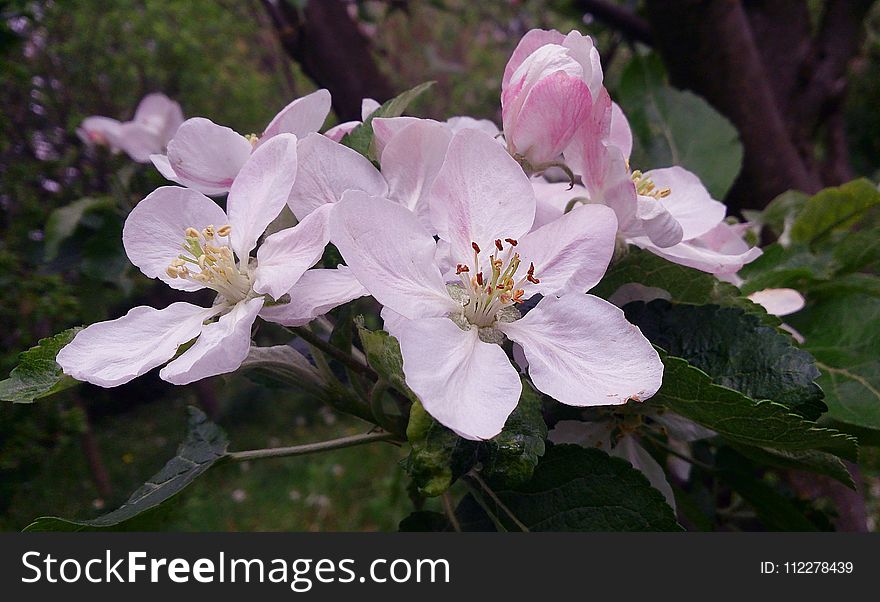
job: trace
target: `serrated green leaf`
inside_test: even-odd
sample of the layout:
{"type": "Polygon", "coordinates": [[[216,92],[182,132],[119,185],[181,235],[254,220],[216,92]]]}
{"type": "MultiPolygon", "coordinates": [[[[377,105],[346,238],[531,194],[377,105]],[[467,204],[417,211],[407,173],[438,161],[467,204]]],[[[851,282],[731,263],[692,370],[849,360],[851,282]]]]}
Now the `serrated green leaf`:
{"type": "Polygon", "coordinates": [[[833,276],[834,268],[829,257],[821,257],[811,252],[803,245],[784,247],[779,244],[772,244],[763,249],[763,254],[754,261],[743,267],[739,274],[746,282],[741,286],[743,293],[748,294],[768,288],[792,288],[802,291],[833,276]]]}
{"type": "Polygon", "coordinates": [[[44,256],[46,261],[52,261],[57,255],[61,244],[75,232],[84,215],[95,210],[114,207],[115,203],[112,197],[84,197],[65,206],[54,209],[50,214],[45,224],[44,249],[44,256]]]}
{"type": "MultiPolygon", "coordinates": [[[[504,505],[507,511],[497,505],[490,495],[482,495],[482,501],[504,527],[511,531],[519,530],[506,511],[511,513],[531,531],[681,531],[673,512],[666,502],[662,494],[651,486],[645,476],[623,459],[611,457],[598,449],[588,449],[573,445],[556,445],[551,447],[539,463],[531,480],[515,489],[498,489],[494,492],[504,505]]],[[[463,500],[457,511],[463,530],[494,530],[494,525],[472,495],[463,500]]]]}
{"type": "Polygon", "coordinates": [[[278,387],[298,386],[311,391],[319,391],[325,386],[326,381],[304,356],[288,345],[278,345],[269,347],[251,347],[247,356],[240,368],[244,375],[261,384],[278,387]]]}
{"type": "Polygon", "coordinates": [[[805,336],[804,348],[812,353],[822,374],[818,381],[825,391],[829,418],[869,429],[880,429],[880,297],[858,292],[844,294],[828,295],[812,301],[806,308],[791,318],[791,324],[805,336]]]}
{"type": "Polygon", "coordinates": [[[845,464],[837,457],[831,454],[816,450],[790,451],[731,444],[737,452],[763,466],[769,465],[789,469],[807,471],[828,476],[837,480],[850,488],[855,490],[855,483],[845,464]]]}
{"type": "Polygon", "coordinates": [[[354,321],[369,365],[392,386],[416,403],[419,397],[406,385],[403,369],[403,362],[398,341],[386,331],[371,331],[364,326],[363,317],[360,316],[354,321]]]}
{"type": "Polygon", "coordinates": [[[18,366],[11,371],[9,378],[0,382],[0,400],[18,403],[30,403],[37,399],[48,396],[76,385],[77,381],[63,374],[61,367],[55,361],[58,352],[69,343],[81,328],[71,328],[53,336],[40,340],[36,346],[20,354],[18,366]]]}
{"type": "Polygon", "coordinates": [[[542,413],[542,400],[540,394],[532,388],[528,381],[524,380],[522,394],[516,409],[509,416],[501,433],[481,446],[480,457],[483,464],[482,472],[492,483],[502,487],[515,487],[529,480],[545,451],[545,441],[547,437],[547,428],[542,413]]]}
{"type": "Polygon", "coordinates": [[[726,195],[742,166],[743,148],[735,127],[704,100],[691,92],[674,89],[666,84],[662,64],[656,54],[647,57],[637,56],[631,60],[622,73],[617,97],[633,126],[635,146],[631,163],[642,170],[679,165],[697,174],[713,196],[720,199],[726,195]]]}
{"type": "Polygon", "coordinates": [[[880,190],[871,182],[865,179],[858,179],[838,187],[826,188],[810,198],[797,216],[791,228],[791,240],[813,246],[836,231],[846,230],[872,210],[880,206],[880,190]]]}
{"type": "Polygon", "coordinates": [[[377,160],[373,143],[374,135],[371,121],[375,118],[388,118],[401,116],[409,104],[431,87],[436,82],[430,81],[418,85],[404,92],[383,104],[363,122],[342,138],[341,144],[349,147],[371,160],[377,160]]]}
{"type": "Polygon", "coordinates": [[[190,406],[187,438],[178,449],[177,454],[162,469],[141,487],[119,508],[96,519],[79,521],[53,517],[40,517],[27,527],[24,531],[119,531],[155,529],[157,525],[149,523],[168,501],[189,485],[199,476],[225,458],[228,442],[226,435],[218,426],[208,420],[204,413],[190,406]]]}
{"type": "Polygon", "coordinates": [[[431,497],[439,495],[446,491],[452,483],[471,468],[477,460],[478,443],[462,438],[432,418],[424,409],[420,403],[415,402],[410,411],[409,421],[406,432],[411,448],[409,456],[403,460],[402,465],[412,479],[415,486],[420,494],[431,497]]]}
{"type": "Polygon", "coordinates": [[[665,367],[663,386],[649,402],[661,404],[677,413],[715,431],[724,438],[739,444],[791,451],[822,450],[855,462],[858,454],[856,439],[833,429],[821,428],[793,413],[785,406],[769,400],[756,401],[739,392],[713,383],[710,377],[700,369],[688,364],[686,360],[671,356],[661,351],[660,355],[665,367]]]}
{"type": "Polygon", "coordinates": [[[673,304],[661,299],[646,304],[639,302],[628,304],[624,309],[628,320],[637,326],[650,341],[673,356],[682,358],[708,374],[714,383],[736,390],[754,399],[769,399],[786,406],[792,411],[810,420],[816,420],[828,409],[822,401],[823,392],[813,381],[820,375],[810,354],[792,345],[791,338],[762,323],[757,317],[746,313],[740,308],[711,305],[698,306],[673,304]]]}

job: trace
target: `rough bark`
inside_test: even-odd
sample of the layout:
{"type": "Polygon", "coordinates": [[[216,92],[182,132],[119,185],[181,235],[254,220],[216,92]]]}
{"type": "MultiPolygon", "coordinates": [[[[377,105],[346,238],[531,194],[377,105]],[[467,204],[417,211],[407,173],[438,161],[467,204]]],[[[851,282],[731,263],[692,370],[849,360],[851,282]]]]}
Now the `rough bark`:
{"type": "Polygon", "coordinates": [[[306,3],[304,10],[300,11],[289,0],[261,0],[272,21],[283,47],[290,57],[301,65],[303,72],[319,86],[328,89],[332,95],[334,112],[341,121],[360,120],[362,99],[368,97],[383,102],[393,96],[393,90],[386,77],[381,73],[372,57],[369,41],[361,32],[350,17],[344,4],[338,0],[311,0],[306,3]]]}

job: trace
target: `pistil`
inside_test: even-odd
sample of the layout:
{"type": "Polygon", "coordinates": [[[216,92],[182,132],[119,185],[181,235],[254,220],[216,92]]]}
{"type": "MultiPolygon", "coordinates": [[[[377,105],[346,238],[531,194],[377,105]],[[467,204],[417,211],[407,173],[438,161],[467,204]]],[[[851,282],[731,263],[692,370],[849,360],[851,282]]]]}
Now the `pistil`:
{"type": "Polygon", "coordinates": [[[187,228],[184,233],[184,241],[181,246],[184,252],[172,261],[166,270],[168,277],[186,279],[214,290],[231,302],[236,302],[246,298],[251,289],[250,277],[247,272],[241,270],[229,245],[229,236],[231,232],[231,226],[225,225],[219,228],[210,225],[200,231],[191,227],[187,228]],[[227,239],[223,243],[218,239],[227,239]]]}

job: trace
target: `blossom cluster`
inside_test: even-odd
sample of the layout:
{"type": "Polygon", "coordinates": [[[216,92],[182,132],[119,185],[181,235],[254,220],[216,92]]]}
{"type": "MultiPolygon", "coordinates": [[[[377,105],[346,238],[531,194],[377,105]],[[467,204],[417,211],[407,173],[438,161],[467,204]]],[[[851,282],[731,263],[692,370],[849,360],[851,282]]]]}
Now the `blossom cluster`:
{"type": "MultiPolygon", "coordinates": [[[[139,202],[124,224],[123,241],[129,260],[145,274],[179,290],[213,289],[217,296],[210,308],[178,301],[165,308],[136,307],[120,318],[85,327],[56,358],[67,375],[105,387],[121,385],[161,365],[160,378],[178,385],[237,370],[250,352],[252,328],[257,318],[285,326],[303,326],[339,306],[369,294],[381,305],[385,329],[399,341],[406,383],[436,420],[469,440],[497,436],[520,399],[524,373],[534,387],[562,403],[576,407],[613,405],[650,398],[662,386],[663,366],[655,349],[615,304],[589,294],[616,255],[630,243],[677,263],[735,280],[738,269],[761,253],[743,240],[743,227],[725,222],[725,207],[710,195],[697,176],[678,166],[641,172],[629,165],[633,137],[621,108],[610,100],[594,41],[580,33],[532,30],[521,39],[505,68],[501,86],[502,129],[490,121],[461,116],[442,121],[412,117],[385,117],[376,101],[364,100],[363,119],[371,124],[375,163],[344,143],[361,122],[347,122],[320,133],[331,107],[330,93],[322,89],[289,103],[259,135],[245,136],[200,116],[184,120],[179,106],[161,95],[148,96],[128,124],[94,116],[83,123],[82,138],[127,152],[136,162],[150,161],[174,186],[161,187],[139,202]],[[316,267],[331,242],[345,261],[334,269],[316,267]],[[298,221],[292,228],[269,228],[288,209],[298,221]],[[226,195],[225,210],[212,198],[226,195]]],[[[773,303],[774,291],[763,291],[764,302],[773,303]]]]}

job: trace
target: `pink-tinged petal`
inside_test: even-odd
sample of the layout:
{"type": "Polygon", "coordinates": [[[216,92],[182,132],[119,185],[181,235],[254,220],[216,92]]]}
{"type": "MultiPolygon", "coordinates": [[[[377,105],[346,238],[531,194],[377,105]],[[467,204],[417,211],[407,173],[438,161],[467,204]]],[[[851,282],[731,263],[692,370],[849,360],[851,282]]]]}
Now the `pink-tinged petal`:
{"type": "Polygon", "coordinates": [[[446,125],[431,121],[425,120],[413,123],[405,128],[386,145],[381,156],[382,175],[386,178],[389,189],[389,199],[397,202],[414,212],[429,231],[433,229],[430,221],[429,198],[431,187],[444,162],[452,134],[446,125]]]}
{"type": "Polygon", "coordinates": [[[198,339],[189,349],[165,366],[159,373],[161,378],[173,384],[183,385],[216,375],[232,372],[239,368],[249,353],[251,341],[251,329],[264,301],[261,297],[237,303],[229,312],[221,316],[217,321],[203,327],[198,339]]]}
{"type": "Polygon", "coordinates": [[[107,145],[113,148],[119,148],[119,130],[121,123],[117,120],[100,116],[92,116],[84,119],[81,125],[77,130],[77,134],[82,141],[87,144],[94,144],[107,145]]]}
{"type": "Polygon", "coordinates": [[[620,106],[616,103],[612,103],[610,129],[608,141],[609,144],[618,148],[626,159],[630,159],[633,143],[633,138],[631,129],[627,119],[620,106]]]}
{"type": "Polygon", "coordinates": [[[114,320],[96,323],[77,333],[73,340],[58,353],[56,360],[66,374],[76,379],[104,387],[114,387],[130,381],[167,361],[174,356],[179,346],[196,337],[201,332],[203,321],[218,313],[219,309],[208,309],[181,302],[176,302],[161,310],[145,306],[134,307],[124,316],[114,320]]]}
{"type": "Polygon", "coordinates": [[[500,346],[480,341],[476,329],[464,331],[447,318],[409,320],[399,326],[399,339],[406,382],[419,397],[426,411],[439,422],[466,439],[477,440],[490,439],[501,431],[510,413],[516,408],[522,389],[520,377],[500,346]]]}
{"type": "Polygon", "coordinates": [[[143,124],[156,133],[163,147],[173,136],[185,119],[180,105],[163,94],[159,93],[153,93],[144,97],[138,105],[133,121],[143,124]]]}
{"type": "Polygon", "coordinates": [[[319,261],[329,240],[328,220],[332,205],[325,205],[310,214],[297,225],[277,232],[267,237],[257,252],[257,265],[253,287],[254,291],[261,294],[268,294],[274,299],[278,299],[292,288],[308,269],[319,261]]]}
{"type": "Polygon", "coordinates": [[[299,141],[298,148],[299,164],[292,192],[287,203],[298,219],[302,219],[317,208],[325,204],[338,202],[347,190],[361,190],[372,196],[384,196],[387,192],[387,186],[384,179],[370,161],[355,151],[318,134],[312,134],[299,141]]]}
{"type": "Polygon", "coordinates": [[[612,433],[616,425],[613,421],[591,422],[584,422],[577,420],[563,420],[556,423],[548,434],[548,439],[556,444],[571,444],[589,448],[595,448],[610,453],[612,446],[612,433]]]}
{"type": "Polygon", "coordinates": [[[441,238],[451,243],[453,256],[462,262],[473,255],[472,243],[475,242],[485,250],[489,250],[495,240],[508,238],[519,239],[529,230],[534,220],[536,201],[528,178],[514,159],[489,136],[477,130],[468,129],[455,134],[450,143],[445,162],[434,182],[431,193],[430,204],[431,219],[441,238]]]}
{"type": "Polygon", "coordinates": [[[289,133],[294,135],[298,138],[303,138],[310,134],[320,130],[331,108],[331,95],[325,88],[317,91],[295,100],[289,104],[276,115],[266,128],[259,141],[258,146],[272,137],[282,133],[289,133]]]}
{"type": "Polygon", "coordinates": [[[126,219],[122,236],[124,248],[131,262],[150,278],[158,278],[173,288],[181,290],[197,290],[203,287],[191,281],[171,277],[165,272],[171,262],[181,254],[187,228],[192,227],[200,231],[210,225],[220,227],[227,222],[227,215],[217,204],[197,191],[179,187],[169,186],[159,188],[138,203],[126,219]]]}
{"type": "Polygon", "coordinates": [[[549,182],[541,177],[531,179],[536,199],[536,214],[532,229],[537,229],[561,217],[572,200],[579,198],[585,201],[589,198],[586,189],[580,185],[571,186],[569,182],[549,182]]]}
{"type": "Polygon", "coordinates": [[[137,122],[127,122],[120,125],[118,132],[119,138],[118,142],[119,148],[125,152],[131,159],[139,163],[149,163],[151,155],[162,151],[164,147],[164,142],[160,140],[159,135],[151,129],[137,122]]]}
{"type": "Polygon", "coordinates": [[[676,508],[674,493],[666,477],[664,470],[651,455],[648,451],[641,446],[633,435],[627,435],[618,441],[611,451],[611,455],[624,459],[645,476],[653,487],[662,493],[668,505],[674,509],[676,508]]]}
{"type": "Polygon", "coordinates": [[[339,124],[328,129],[323,135],[335,142],[340,142],[344,136],[352,131],[356,127],[362,123],[358,121],[347,121],[339,124]]]}
{"type": "Polygon", "coordinates": [[[400,205],[379,197],[372,197],[361,191],[349,191],[333,211],[330,220],[331,241],[335,244],[355,276],[380,303],[409,318],[444,316],[457,307],[449,296],[443,279],[434,258],[436,244],[433,238],[424,228],[413,213],[400,205]]]}
{"type": "Polygon", "coordinates": [[[556,160],[571,141],[573,136],[592,110],[592,98],[588,87],[581,79],[573,77],[562,71],[553,74],[543,78],[532,87],[512,126],[505,122],[505,133],[508,144],[515,153],[523,156],[534,166],[556,160]]]}
{"type": "Polygon", "coordinates": [[[622,307],[631,302],[638,301],[648,303],[656,299],[671,300],[671,294],[667,291],[663,289],[655,287],[649,287],[637,282],[632,282],[621,285],[613,294],[608,297],[608,301],[618,307],[622,307]]]}
{"type": "Polygon", "coordinates": [[[363,98],[362,101],[361,111],[362,121],[366,121],[368,117],[381,107],[381,103],[371,98],[363,98]]]}
{"type": "Polygon", "coordinates": [[[690,240],[706,233],[720,223],[725,218],[726,208],[722,203],[714,200],[696,175],[678,166],[652,170],[645,173],[644,177],[650,179],[658,189],[669,188],[671,194],[662,200],[663,205],[681,226],[683,231],[683,240],[690,240]]]}
{"type": "Polygon", "coordinates": [[[446,124],[451,130],[453,134],[466,129],[477,129],[495,138],[500,134],[500,130],[495,123],[487,119],[477,119],[467,116],[455,116],[446,120],[446,124]]]}
{"type": "Polygon", "coordinates": [[[313,269],[306,271],[289,291],[290,301],[286,303],[264,307],[260,314],[263,319],[286,326],[298,326],[305,325],[335,308],[353,300],[370,294],[359,282],[348,267],[340,266],[336,269],[313,269]]]}
{"type": "Polygon", "coordinates": [[[190,118],[183,123],[167,146],[167,155],[170,163],[176,174],[190,186],[206,194],[217,194],[228,190],[240,170],[250,156],[253,148],[248,140],[231,129],[214,123],[204,118],[190,118]]]}
{"type": "Polygon", "coordinates": [[[170,181],[180,183],[176,173],[171,166],[167,156],[163,154],[155,153],[150,155],[149,159],[160,173],[164,177],[170,181]]]}
{"type": "Polygon", "coordinates": [[[378,156],[381,157],[384,151],[385,146],[398,134],[404,130],[408,126],[421,121],[432,121],[409,116],[401,116],[390,118],[374,118],[371,122],[374,135],[374,145],[378,156]]]}
{"type": "Polygon", "coordinates": [[[658,199],[649,196],[639,195],[637,199],[637,218],[645,235],[657,246],[663,248],[670,247],[681,242],[683,235],[683,229],[681,225],[666,208],[663,199],[658,199]]]}
{"type": "Polygon", "coordinates": [[[502,90],[506,88],[513,74],[528,57],[539,48],[548,44],[553,44],[560,45],[565,41],[565,36],[556,30],[550,30],[532,29],[523,36],[514,50],[505,68],[502,80],[502,90]]]}
{"type": "MultiPolygon", "coordinates": [[[[564,154],[565,160],[574,173],[581,176],[586,187],[591,190],[595,191],[602,180],[603,169],[602,156],[609,154],[606,150],[611,135],[612,117],[612,101],[606,89],[602,88],[597,95],[593,97],[593,106],[589,115],[573,138],[569,147],[565,149],[564,154]]],[[[626,158],[620,150],[615,147],[616,151],[608,156],[615,157],[620,156],[626,165],[626,158]]],[[[627,177],[629,172],[627,167],[627,177]]]]}
{"type": "Polygon", "coordinates": [[[380,311],[380,316],[383,321],[383,329],[394,337],[399,339],[400,329],[403,324],[409,321],[408,319],[390,309],[384,305],[380,311]]]}
{"type": "Polygon", "coordinates": [[[564,39],[561,45],[569,50],[569,55],[579,63],[583,70],[583,80],[588,84],[591,94],[596,97],[603,85],[603,73],[599,53],[591,37],[582,34],[573,29],[564,39]]]}
{"type": "Polygon", "coordinates": [[[242,168],[231,187],[227,202],[227,212],[232,230],[230,236],[231,246],[240,259],[245,261],[259,238],[284,207],[290,195],[297,173],[297,137],[291,134],[278,134],[257,148],[242,168]]]}
{"type": "Polygon", "coordinates": [[[720,275],[738,271],[746,264],[752,261],[761,255],[761,249],[754,247],[741,254],[727,254],[700,246],[693,241],[686,241],[668,248],[660,248],[653,245],[646,239],[633,239],[633,243],[642,248],[646,249],[659,256],[672,262],[713,274],[720,275]]]}
{"type": "Polygon", "coordinates": [[[545,297],[521,319],[511,323],[499,323],[498,328],[514,341],[522,345],[529,364],[529,375],[538,389],[565,404],[575,406],[595,406],[623,404],[629,399],[644,400],[654,395],[661,385],[663,366],[657,353],[638,328],[628,322],[620,309],[594,295],[568,294],[560,298],[553,296],[545,297]]]}
{"type": "Polygon", "coordinates": [[[548,295],[569,291],[584,293],[597,284],[604,274],[613,255],[617,232],[617,221],[613,210],[601,205],[579,205],[558,219],[526,235],[516,248],[523,260],[521,271],[526,270],[531,262],[535,266],[534,275],[539,280],[539,284],[530,284],[526,289],[527,296],[537,293],[548,295]]]}
{"type": "Polygon", "coordinates": [[[768,288],[751,294],[747,297],[752,301],[762,306],[768,313],[778,316],[783,316],[798,312],[805,306],[805,299],[798,291],[788,288],[768,288]]]}

